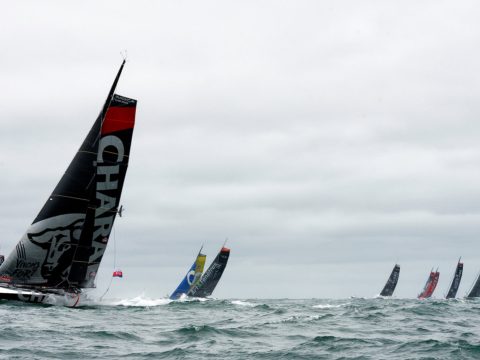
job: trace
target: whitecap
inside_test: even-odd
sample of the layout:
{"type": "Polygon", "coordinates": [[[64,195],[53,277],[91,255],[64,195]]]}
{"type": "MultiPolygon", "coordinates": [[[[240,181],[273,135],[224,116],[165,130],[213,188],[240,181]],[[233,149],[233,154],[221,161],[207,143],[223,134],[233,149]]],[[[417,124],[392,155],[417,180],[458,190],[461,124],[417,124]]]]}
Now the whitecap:
{"type": "Polygon", "coordinates": [[[172,302],[172,300],[165,298],[152,299],[144,296],[145,295],[136,296],[138,297],[116,300],[105,300],[101,302],[101,304],[114,306],[137,307],[150,307],[157,306],[166,305],[172,302]]]}
{"type": "Polygon", "coordinates": [[[181,302],[204,302],[210,300],[206,298],[189,297],[184,294],[182,294],[182,296],[178,299],[177,299],[174,301],[181,302]]]}
{"type": "Polygon", "coordinates": [[[250,307],[254,307],[258,305],[256,304],[245,301],[238,300],[234,300],[230,302],[232,303],[230,304],[241,306],[250,307]]]}
{"type": "Polygon", "coordinates": [[[346,303],[342,304],[322,304],[314,305],[311,307],[321,309],[335,308],[339,308],[347,305],[350,303],[346,303]]]}

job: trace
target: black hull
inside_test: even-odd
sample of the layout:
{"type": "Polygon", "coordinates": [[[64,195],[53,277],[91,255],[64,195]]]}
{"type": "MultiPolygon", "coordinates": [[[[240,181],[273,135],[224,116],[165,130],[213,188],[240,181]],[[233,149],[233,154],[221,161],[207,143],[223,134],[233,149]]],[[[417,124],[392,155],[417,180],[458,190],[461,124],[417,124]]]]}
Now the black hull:
{"type": "Polygon", "coordinates": [[[28,303],[41,304],[59,305],[71,307],[75,307],[79,305],[81,296],[81,294],[70,293],[61,290],[53,292],[47,292],[11,287],[6,287],[0,286],[0,300],[17,301],[28,303]]]}

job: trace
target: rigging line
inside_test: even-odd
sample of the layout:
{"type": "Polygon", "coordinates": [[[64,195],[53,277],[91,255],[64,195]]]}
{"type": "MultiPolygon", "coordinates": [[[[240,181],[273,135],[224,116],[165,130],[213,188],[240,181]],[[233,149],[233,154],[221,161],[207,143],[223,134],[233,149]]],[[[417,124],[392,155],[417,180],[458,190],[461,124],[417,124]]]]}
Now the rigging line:
{"type": "Polygon", "coordinates": [[[116,240],[115,225],[113,228],[114,237],[113,241],[114,255],[114,269],[116,269],[116,240]]]}
{"type": "MultiPolygon", "coordinates": [[[[115,224],[113,227],[113,249],[114,253],[113,270],[114,272],[116,268],[116,239],[115,228],[115,224]]],[[[108,286],[106,290],[103,294],[99,299],[102,301],[104,296],[109,292],[111,285],[113,281],[113,275],[112,275],[108,286]]]]}

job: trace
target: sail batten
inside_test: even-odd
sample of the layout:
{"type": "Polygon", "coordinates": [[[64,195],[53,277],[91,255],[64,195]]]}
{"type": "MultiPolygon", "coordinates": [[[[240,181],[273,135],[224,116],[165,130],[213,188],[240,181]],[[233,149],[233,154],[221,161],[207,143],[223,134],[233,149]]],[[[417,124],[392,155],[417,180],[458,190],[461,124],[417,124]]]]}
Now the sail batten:
{"type": "Polygon", "coordinates": [[[88,203],[89,199],[87,198],[81,198],[70,196],[57,194],[53,194],[52,193],[51,198],[56,198],[54,197],[69,199],[83,201],[87,201],[88,203]]]}

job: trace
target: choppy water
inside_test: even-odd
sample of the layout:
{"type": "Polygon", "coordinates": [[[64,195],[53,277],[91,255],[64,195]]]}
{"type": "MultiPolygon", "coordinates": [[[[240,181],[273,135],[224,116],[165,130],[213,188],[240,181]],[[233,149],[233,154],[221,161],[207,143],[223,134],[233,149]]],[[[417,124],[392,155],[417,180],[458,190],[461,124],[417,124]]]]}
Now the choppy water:
{"type": "Polygon", "coordinates": [[[172,301],[139,297],[74,308],[6,302],[0,302],[2,329],[0,333],[0,358],[17,359],[33,358],[38,359],[205,359],[480,359],[480,301],[449,300],[357,299],[333,300],[238,300],[172,301]]]}

